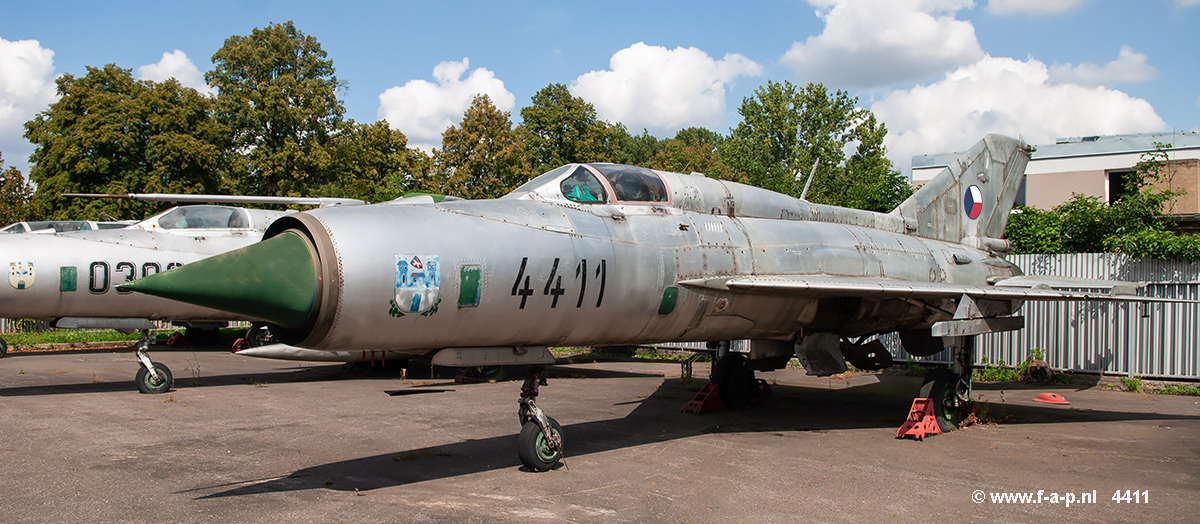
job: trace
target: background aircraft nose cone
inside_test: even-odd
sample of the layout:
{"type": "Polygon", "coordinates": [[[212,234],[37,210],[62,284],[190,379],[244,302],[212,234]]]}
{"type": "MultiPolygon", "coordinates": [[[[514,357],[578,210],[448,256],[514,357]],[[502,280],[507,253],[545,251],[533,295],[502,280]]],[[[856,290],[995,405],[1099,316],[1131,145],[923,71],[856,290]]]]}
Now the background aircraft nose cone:
{"type": "Polygon", "coordinates": [[[290,231],[247,247],[195,262],[155,275],[123,284],[120,288],[243,315],[293,329],[303,324],[314,308],[317,291],[316,257],[308,241],[299,234],[290,231]]]}

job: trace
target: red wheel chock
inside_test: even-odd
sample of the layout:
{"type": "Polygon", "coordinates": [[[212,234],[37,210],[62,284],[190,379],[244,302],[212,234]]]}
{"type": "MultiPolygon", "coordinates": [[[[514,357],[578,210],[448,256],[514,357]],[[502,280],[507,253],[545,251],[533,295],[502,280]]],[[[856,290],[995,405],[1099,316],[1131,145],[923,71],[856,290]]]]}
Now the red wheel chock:
{"type": "Polygon", "coordinates": [[[726,409],[720,395],[719,386],[711,382],[704,385],[692,400],[686,403],[681,409],[681,413],[690,413],[698,415],[706,411],[718,411],[726,409]]]}
{"type": "Polygon", "coordinates": [[[907,418],[907,419],[897,432],[896,438],[912,437],[921,441],[925,436],[942,434],[934,412],[934,405],[932,400],[927,398],[915,398],[907,418]]]}
{"type": "Polygon", "coordinates": [[[176,347],[190,346],[192,344],[185,337],[183,333],[179,331],[176,331],[167,339],[166,344],[167,346],[176,347]]]}
{"type": "Polygon", "coordinates": [[[1055,393],[1042,393],[1033,400],[1043,403],[1058,404],[1064,405],[1071,403],[1059,394],[1055,393]]]}
{"type": "Polygon", "coordinates": [[[251,347],[249,343],[246,339],[242,338],[238,338],[232,345],[232,353],[236,353],[241,350],[250,348],[251,347]]]}

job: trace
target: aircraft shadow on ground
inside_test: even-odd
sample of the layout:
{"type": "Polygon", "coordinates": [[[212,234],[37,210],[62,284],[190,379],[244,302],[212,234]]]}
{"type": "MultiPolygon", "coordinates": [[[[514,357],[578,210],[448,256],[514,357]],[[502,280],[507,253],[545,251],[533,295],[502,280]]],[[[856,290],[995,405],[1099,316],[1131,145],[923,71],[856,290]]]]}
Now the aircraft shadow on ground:
{"type": "MultiPolygon", "coordinates": [[[[311,367],[268,372],[189,376],[187,371],[175,370],[173,392],[192,388],[256,384],[276,384],[368,379],[392,380],[400,376],[401,364],[388,367],[368,367],[364,364],[349,368],[340,364],[327,364],[311,363],[311,367]]],[[[0,388],[0,397],[11,397],[58,394],[107,393],[136,390],[133,376],[139,366],[131,362],[129,366],[130,374],[128,380],[67,383],[6,387],[0,388]]],[[[572,368],[552,368],[546,375],[551,378],[592,378],[649,377],[662,376],[662,373],[645,373],[576,367],[572,368]]],[[[433,377],[417,379],[425,382],[424,386],[454,386],[452,370],[439,370],[433,377]]]]}
{"type": "MultiPolygon", "coordinates": [[[[773,386],[774,397],[759,401],[749,409],[708,413],[699,416],[680,413],[679,408],[694,394],[675,379],[668,379],[624,418],[569,424],[562,428],[566,439],[566,464],[574,457],[714,433],[772,433],[883,428],[894,430],[903,422],[913,397],[911,378],[882,375],[879,383],[838,390],[803,386],[773,386]]],[[[513,434],[398,451],[300,469],[288,475],[192,489],[187,492],[221,491],[197,497],[201,499],[314,489],[353,490],[367,491],[508,468],[522,468],[515,451],[517,428],[514,423],[513,434]]],[[[1007,410],[1004,424],[1141,420],[1200,420],[1198,416],[1065,409],[1061,406],[1030,406],[984,403],[994,411],[1007,410]]]]}

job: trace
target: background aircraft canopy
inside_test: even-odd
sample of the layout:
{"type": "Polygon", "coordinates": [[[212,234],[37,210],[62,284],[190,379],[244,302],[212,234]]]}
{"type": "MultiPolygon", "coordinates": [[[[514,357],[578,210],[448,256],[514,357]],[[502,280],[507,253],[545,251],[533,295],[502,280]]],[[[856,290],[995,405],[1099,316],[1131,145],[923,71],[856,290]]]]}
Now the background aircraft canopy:
{"type": "Polygon", "coordinates": [[[130,222],[101,222],[65,220],[57,221],[37,221],[13,223],[0,230],[4,233],[20,233],[42,231],[65,232],[110,229],[120,229],[128,226],[130,222]]]}
{"type": "Polygon", "coordinates": [[[157,218],[157,224],[164,229],[193,229],[197,228],[216,229],[220,228],[241,229],[249,228],[249,219],[244,210],[232,207],[216,206],[185,206],[172,209],[157,218]]]}
{"type": "Polygon", "coordinates": [[[189,205],[175,207],[139,222],[135,227],[142,230],[153,231],[216,229],[225,230],[261,230],[283,213],[274,211],[215,205],[189,205]]]}

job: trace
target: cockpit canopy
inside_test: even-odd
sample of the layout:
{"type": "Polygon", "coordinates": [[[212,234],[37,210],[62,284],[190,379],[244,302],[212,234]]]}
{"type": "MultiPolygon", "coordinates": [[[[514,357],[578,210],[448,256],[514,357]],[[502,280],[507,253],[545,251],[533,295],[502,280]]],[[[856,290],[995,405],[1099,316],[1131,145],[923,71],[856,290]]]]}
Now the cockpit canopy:
{"type": "Polygon", "coordinates": [[[669,192],[661,177],[650,169],[618,164],[569,164],[552,170],[533,179],[514,190],[511,195],[518,196],[531,192],[549,200],[565,200],[579,204],[628,203],[665,203],[669,201],[669,192]]]}
{"type": "Polygon", "coordinates": [[[152,228],[156,226],[164,230],[181,229],[250,229],[250,220],[246,210],[234,207],[206,205],[179,206],[147,220],[142,223],[152,228]]]}

